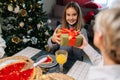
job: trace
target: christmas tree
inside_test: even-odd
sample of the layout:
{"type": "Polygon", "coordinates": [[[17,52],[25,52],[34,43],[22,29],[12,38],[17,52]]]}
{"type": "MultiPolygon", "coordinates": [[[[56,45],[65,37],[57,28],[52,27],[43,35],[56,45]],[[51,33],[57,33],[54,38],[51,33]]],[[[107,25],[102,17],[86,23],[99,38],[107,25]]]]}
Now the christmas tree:
{"type": "Polygon", "coordinates": [[[47,41],[50,36],[52,35],[53,31],[48,27],[48,23],[47,16],[45,11],[43,11],[43,5],[42,0],[1,0],[0,3],[0,15],[3,21],[2,22],[2,31],[3,37],[6,42],[7,48],[5,50],[7,55],[10,56],[14,54],[28,46],[29,46],[40,49],[45,50],[45,46],[47,45],[47,41]]]}

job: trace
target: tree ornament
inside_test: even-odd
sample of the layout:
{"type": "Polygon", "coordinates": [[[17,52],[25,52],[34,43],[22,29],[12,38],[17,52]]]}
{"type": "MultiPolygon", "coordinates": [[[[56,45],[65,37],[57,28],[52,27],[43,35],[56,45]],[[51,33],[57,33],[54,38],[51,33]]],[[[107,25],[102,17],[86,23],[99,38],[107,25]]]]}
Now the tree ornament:
{"type": "Polygon", "coordinates": [[[14,0],[15,3],[17,0],[14,0]]]}
{"type": "Polygon", "coordinates": [[[27,11],[29,12],[29,13],[33,11],[31,9],[27,11]]]}
{"type": "Polygon", "coordinates": [[[52,22],[51,19],[48,19],[47,22],[49,24],[52,22]]]}
{"type": "Polygon", "coordinates": [[[14,26],[10,24],[7,24],[7,29],[5,30],[10,30],[14,28],[14,26]]]}
{"type": "Polygon", "coordinates": [[[29,30],[33,28],[31,25],[27,28],[29,28],[29,30]]]}
{"type": "Polygon", "coordinates": [[[11,2],[12,4],[12,0],[8,0],[11,2]]]}
{"type": "Polygon", "coordinates": [[[20,41],[21,41],[19,37],[15,36],[12,38],[12,42],[16,44],[20,43],[20,41]]]}
{"type": "Polygon", "coordinates": [[[18,13],[20,10],[19,6],[17,4],[14,10],[15,13],[18,13]]]}
{"type": "Polygon", "coordinates": [[[26,43],[32,39],[28,39],[24,37],[22,41],[25,43],[26,43]]]}
{"type": "Polygon", "coordinates": [[[10,3],[8,6],[8,11],[13,11],[13,7],[10,3]]]}
{"type": "Polygon", "coordinates": [[[30,6],[30,9],[34,8],[33,7],[32,3],[30,6]]]}
{"type": "Polygon", "coordinates": [[[24,25],[24,22],[20,22],[19,25],[21,28],[24,27],[25,23],[24,25]]]}
{"type": "Polygon", "coordinates": [[[38,3],[36,3],[36,7],[39,8],[40,8],[40,4],[38,3]]]}
{"type": "Polygon", "coordinates": [[[45,33],[45,35],[49,35],[48,29],[45,33]]]}
{"type": "Polygon", "coordinates": [[[37,29],[39,30],[41,26],[40,22],[38,25],[37,23],[37,29]]]}
{"type": "Polygon", "coordinates": [[[33,37],[31,38],[32,44],[37,44],[37,40],[39,40],[35,37],[33,37]]]}
{"type": "Polygon", "coordinates": [[[29,19],[28,17],[28,21],[31,22],[32,20],[31,16],[29,19]]]}
{"type": "Polygon", "coordinates": [[[25,4],[24,3],[22,4],[23,8],[25,8],[25,4]]]}
{"type": "Polygon", "coordinates": [[[22,17],[25,17],[27,15],[27,11],[25,9],[21,9],[21,13],[22,17]]]}
{"type": "Polygon", "coordinates": [[[27,31],[28,34],[32,34],[30,33],[34,30],[32,29],[31,29],[27,31]]]}

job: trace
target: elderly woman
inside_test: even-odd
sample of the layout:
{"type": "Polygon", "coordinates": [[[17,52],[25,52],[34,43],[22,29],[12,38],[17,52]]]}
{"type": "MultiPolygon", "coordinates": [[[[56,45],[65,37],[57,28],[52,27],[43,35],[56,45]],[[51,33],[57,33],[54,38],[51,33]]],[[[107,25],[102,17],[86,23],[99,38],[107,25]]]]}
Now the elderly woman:
{"type": "Polygon", "coordinates": [[[95,35],[94,36],[94,42],[95,46],[99,48],[101,52],[102,56],[98,53],[89,45],[85,39],[84,37],[83,44],[83,45],[79,47],[79,48],[84,50],[89,57],[90,59],[93,63],[93,64],[97,64],[96,65],[91,67],[88,73],[87,80],[120,80],[120,75],[119,77],[120,73],[120,9],[118,8],[113,8],[105,10],[104,10],[99,13],[96,17],[95,21],[94,30],[95,35]]]}

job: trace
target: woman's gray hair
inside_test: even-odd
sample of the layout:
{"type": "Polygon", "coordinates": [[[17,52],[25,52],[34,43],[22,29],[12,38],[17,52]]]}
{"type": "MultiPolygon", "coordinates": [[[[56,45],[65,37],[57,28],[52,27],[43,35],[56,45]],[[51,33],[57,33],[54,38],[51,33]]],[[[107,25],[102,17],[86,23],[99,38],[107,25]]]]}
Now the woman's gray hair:
{"type": "Polygon", "coordinates": [[[106,54],[109,54],[107,55],[117,63],[120,63],[120,8],[112,8],[110,9],[104,10],[102,11],[96,16],[94,28],[95,32],[99,32],[102,33],[103,38],[103,42],[100,44],[103,44],[104,48],[106,54]]]}

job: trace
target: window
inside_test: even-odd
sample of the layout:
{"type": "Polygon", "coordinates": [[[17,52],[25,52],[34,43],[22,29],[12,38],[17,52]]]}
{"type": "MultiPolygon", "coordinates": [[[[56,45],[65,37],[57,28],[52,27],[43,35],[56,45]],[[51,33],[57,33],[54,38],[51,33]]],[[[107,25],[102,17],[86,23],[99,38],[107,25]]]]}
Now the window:
{"type": "Polygon", "coordinates": [[[112,1],[115,1],[113,0],[93,0],[93,1],[102,5],[102,7],[109,7],[109,5],[110,5],[112,1]]]}
{"type": "Polygon", "coordinates": [[[102,4],[107,4],[107,0],[94,0],[94,2],[102,4]]]}

